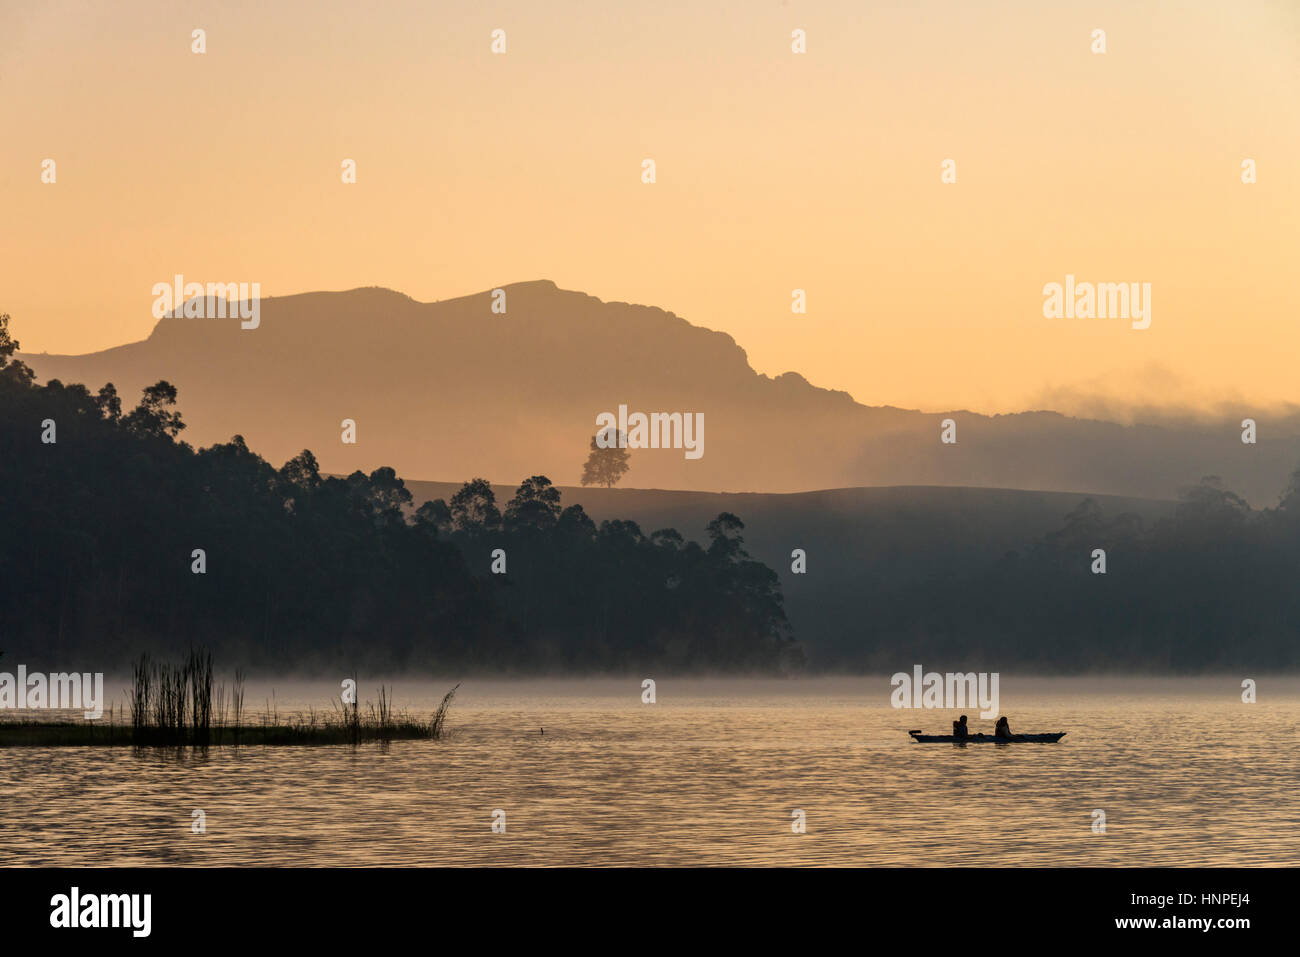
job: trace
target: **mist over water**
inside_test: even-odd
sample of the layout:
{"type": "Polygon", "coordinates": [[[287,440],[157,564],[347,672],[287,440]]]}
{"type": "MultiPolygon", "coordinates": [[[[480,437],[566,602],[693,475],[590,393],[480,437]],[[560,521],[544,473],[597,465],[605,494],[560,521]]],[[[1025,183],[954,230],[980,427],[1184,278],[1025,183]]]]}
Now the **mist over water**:
{"type": "MultiPolygon", "coordinates": [[[[0,749],[0,864],[7,865],[811,865],[1293,865],[1300,861],[1300,759],[1296,747],[1300,678],[1258,676],[1258,704],[1241,703],[1240,676],[1190,679],[1024,678],[1003,674],[1000,705],[1015,732],[1068,730],[1060,745],[916,745],[907,729],[946,733],[957,711],[893,710],[888,678],[680,679],[657,675],[657,704],[642,704],[639,679],[464,681],[452,708],[447,739],[351,747],[213,747],[205,751],[113,747],[0,749]],[[205,811],[207,834],[190,833],[194,809],[205,811]],[[806,812],[807,834],[791,833],[794,809],[806,812]],[[491,833],[492,813],[506,811],[506,834],[491,833]],[[1106,812],[1106,834],[1091,831],[1096,809],[1106,812]]],[[[328,710],[336,682],[275,682],[279,718],[306,707],[328,710]]],[[[456,679],[394,682],[397,706],[426,717],[456,679]]],[[[245,706],[256,715],[272,695],[270,682],[249,685],[245,706]]],[[[380,683],[362,678],[359,689],[363,710],[380,683]]],[[[993,731],[971,708],[973,731],[993,731]]]]}

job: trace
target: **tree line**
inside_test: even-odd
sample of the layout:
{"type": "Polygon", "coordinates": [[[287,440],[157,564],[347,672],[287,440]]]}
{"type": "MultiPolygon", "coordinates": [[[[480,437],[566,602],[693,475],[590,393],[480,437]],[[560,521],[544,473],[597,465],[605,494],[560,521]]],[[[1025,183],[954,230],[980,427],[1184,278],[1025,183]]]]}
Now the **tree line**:
{"type": "Polygon", "coordinates": [[[220,660],[289,672],[339,668],[425,667],[513,672],[635,670],[649,667],[721,670],[771,670],[798,667],[803,652],[791,634],[778,577],[745,551],[740,518],[725,512],[707,526],[708,544],[696,544],[670,528],[646,534],[632,521],[593,522],[578,504],[563,507],[559,490],[544,476],[529,477],[502,508],[486,480],[475,477],[450,499],[418,504],[391,467],[342,477],[321,475],[315,455],[305,450],[277,469],[249,448],[242,437],[197,450],[182,440],[176,388],[164,381],[149,387],[129,411],[111,383],[94,393],[81,384],[36,383],[30,369],[12,357],[18,346],[0,315],[0,646],[27,662],[62,666],[75,658],[105,668],[121,666],[144,651],[171,652],[203,644],[220,660]]]}
{"type": "Polygon", "coordinates": [[[996,670],[1012,665],[1046,671],[1140,670],[1183,672],[1231,669],[1290,670],[1300,667],[1300,469],[1295,470],[1275,507],[1256,510],[1213,475],[1185,490],[1172,514],[1149,523],[1132,513],[1109,513],[1094,499],[1085,499],[1054,531],[990,561],[965,568],[935,565],[929,573],[871,594],[858,649],[847,660],[877,663],[896,662],[900,648],[913,660],[996,670]]]}

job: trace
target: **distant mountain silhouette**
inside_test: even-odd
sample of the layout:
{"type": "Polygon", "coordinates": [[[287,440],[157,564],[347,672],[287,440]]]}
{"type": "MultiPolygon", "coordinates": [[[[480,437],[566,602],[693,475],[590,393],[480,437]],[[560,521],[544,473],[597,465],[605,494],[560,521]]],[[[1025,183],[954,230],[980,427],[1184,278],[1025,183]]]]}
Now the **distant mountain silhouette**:
{"type": "Polygon", "coordinates": [[[990,416],[961,411],[932,413],[861,405],[844,392],[818,388],[793,371],[773,378],[754,372],[736,341],[657,308],[609,302],[537,280],[506,286],[506,315],[493,314],[491,292],[428,304],[380,287],[262,299],[259,329],[241,330],[237,319],[163,318],[147,340],[83,356],[23,355],[42,381],[55,378],[96,387],[111,380],[128,402],[159,378],[177,385],[189,443],[206,445],[240,433],[271,462],[283,462],[305,447],[316,452],[323,470],[342,473],[389,464],[407,478],[460,481],[478,474],[509,485],[538,472],[564,484],[577,482],[600,412],[704,412],[704,456],[692,462],[679,449],[633,450],[625,487],[698,490],[784,492],[867,485],[939,485],[1013,488],[1170,498],[1205,475],[1215,474],[1257,506],[1271,505],[1300,456],[1300,428],[1262,420],[1259,444],[1243,446],[1237,424],[1183,429],[1120,425],[1039,411],[990,416]],[[957,420],[958,442],[939,443],[942,419],[957,420]],[[342,419],[356,420],[357,445],[340,442],[342,419]]]}

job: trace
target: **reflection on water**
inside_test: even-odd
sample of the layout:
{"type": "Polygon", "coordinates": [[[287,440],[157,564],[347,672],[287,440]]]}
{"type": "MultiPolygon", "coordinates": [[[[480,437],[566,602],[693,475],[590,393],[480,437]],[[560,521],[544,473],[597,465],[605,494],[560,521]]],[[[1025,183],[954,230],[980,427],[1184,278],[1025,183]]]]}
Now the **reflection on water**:
{"type": "MultiPolygon", "coordinates": [[[[1002,675],[1001,704],[1016,731],[1068,730],[1061,745],[920,745],[908,740],[909,727],[944,733],[956,712],[892,710],[887,677],[782,680],[658,680],[658,704],[641,705],[640,680],[464,681],[450,716],[450,739],[360,746],[211,748],[206,752],[89,748],[0,750],[0,863],[8,865],[565,865],[730,864],[793,865],[1293,865],[1300,862],[1300,759],[1296,750],[1300,680],[1260,678],[1258,704],[1240,703],[1240,679],[1023,679],[1002,675]],[[806,811],[807,834],[791,833],[792,810],[806,811]],[[190,833],[194,809],[205,811],[207,834],[190,833]],[[506,834],[492,833],[492,812],[506,811],[506,834]],[[1106,812],[1106,834],[1092,833],[1094,808],[1106,812]]],[[[274,690],[279,713],[326,704],[337,683],[285,683],[274,690]]],[[[397,700],[415,712],[429,713],[453,679],[417,685],[397,683],[397,700]]],[[[271,689],[249,689],[248,704],[260,710],[271,689]]],[[[992,730],[971,711],[975,730],[992,730]]]]}

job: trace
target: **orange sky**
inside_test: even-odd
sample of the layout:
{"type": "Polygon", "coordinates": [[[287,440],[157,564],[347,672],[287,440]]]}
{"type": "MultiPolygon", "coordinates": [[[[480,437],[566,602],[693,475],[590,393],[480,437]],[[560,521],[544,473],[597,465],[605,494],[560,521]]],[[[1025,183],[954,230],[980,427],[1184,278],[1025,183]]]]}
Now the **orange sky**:
{"type": "Polygon", "coordinates": [[[649,303],[734,336],[761,373],[793,371],[871,404],[1004,411],[1047,404],[1069,411],[1094,394],[1167,405],[1241,399],[1255,407],[1296,399],[1295,359],[1300,355],[1300,6],[1290,0],[1215,2],[724,2],[232,3],[7,1],[0,8],[0,301],[26,351],[87,352],[143,338],[153,326],[151,286],[179,272],[194,281],[260,281],[264,296],[381,284],[429,301],[539,277],[607,299],[649,303]],[[1121,320],[1044,319],[1042,286],[1070,273],[1080,280],[1152,283],[1152,327],[1138,332],[1121,320]],[[808,315],[789,312],[794,287],[807,289],[808,315]],[[1257,160],[1259,183],[1240,183],[1244,157],[1257,160]],[[808,54],[791,54],[792,29],[807,30],[808,54]],[[1092,29],[1106,29],[1108,53],[1090,53],[1092,29]],[[207,54],[190,53],[193,28],[207,30],[207,54]],[[490,53],[490,32],[506,29],[507,54],[490,53]],[[340,182],[342,159],[357,160],[358,183],[340,182]],[[939,182],[943,159],[957,161],[957,184],[939,182]],[[641,183],[641,160],[657,161],[658,183],[641,183]],[[41,183],[43,159],[57,161],[57,183],[41,183]]]}

